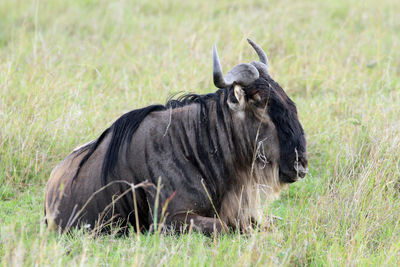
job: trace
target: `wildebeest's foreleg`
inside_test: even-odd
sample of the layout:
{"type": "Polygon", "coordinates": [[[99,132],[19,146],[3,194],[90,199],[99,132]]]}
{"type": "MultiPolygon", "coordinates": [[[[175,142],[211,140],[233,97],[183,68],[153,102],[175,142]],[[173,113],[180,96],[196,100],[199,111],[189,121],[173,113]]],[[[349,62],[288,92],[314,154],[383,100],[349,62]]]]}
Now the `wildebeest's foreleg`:
{"type": "Polygon", "coordinates": [[[183,213],[177,214],[171,217],[169,221],[169,224],[174,227],[175,231],[186,232],[190,230],[188,229],[193,229],[203,233],[203,234],[210,235],[215,232],[218,233],[225,232],[229,231],[228,230],[227,226],[221,221],[217,218],[206,217],[202,216],[192,213],[186,212],[188,213],[183,213]]]}

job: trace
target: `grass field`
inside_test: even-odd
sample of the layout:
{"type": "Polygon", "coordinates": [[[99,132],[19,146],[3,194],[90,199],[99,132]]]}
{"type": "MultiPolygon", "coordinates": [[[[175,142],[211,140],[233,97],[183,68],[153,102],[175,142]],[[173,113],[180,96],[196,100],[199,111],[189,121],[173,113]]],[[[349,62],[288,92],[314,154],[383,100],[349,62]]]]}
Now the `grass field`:
{"type": "Polygon", "coordinates": [[[396,0],[337,1],[311,0],[287,1],[166,1],[104,1],[79,0],[61,1],[34,1],[6,0],[0,2],[0,264],[17,266],[126,265],[148,266],[165,265],[190,266],[262,266],[267,265],[398,266],[400,261],[400,3],[396,0]],[[77,232],[70,236],[48,232],[43,222],[43,205],[44,187],[52,168],[74,148],[95,138],[118,117],[127,111],[154,103],[164,103],[168,96],[179,91],[205,93],[217,90],[212,83],[211,47],[216,42],[225,72],[239,62],[248,62],[257,58],[246,42],[247,36],[259,43],[269,54],[272,75],[296,103],[308,140],[310,174],[306,179],[290,186],[264,213],[282,218],[267,232],[256,232],[246,235],[232,234],[211,238],[196,234],[173,236],[153,234],[120,238],[109,236],[94,238],[87,233],[77,232]]]}

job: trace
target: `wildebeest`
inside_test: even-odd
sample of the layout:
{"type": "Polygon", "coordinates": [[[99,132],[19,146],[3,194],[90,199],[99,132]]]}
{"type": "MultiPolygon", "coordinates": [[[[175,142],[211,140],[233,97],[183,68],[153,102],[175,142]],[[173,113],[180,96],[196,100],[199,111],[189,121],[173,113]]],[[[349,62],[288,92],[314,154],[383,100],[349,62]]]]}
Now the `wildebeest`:
{"type": "Polygon", "coordinates": [[[299,121],[295,104],[269,75],[267,55],[257,44],[248,39],[260,60],[237,65],[225,75],[223,75],[215,45],[213,49],[213,78],[215,86],[219,88],[216,92],[203,95],[189,94],[161,105],[153,105],[126,113],[118,119],[95,140],[75,150],[60,163],[52,172],[46,188],[45,211],[47,222],[62,231],[77,227],[101,230],[117,225],[123,229],[130,226],[137,231],[150,230],[155,226],[182,231],[187,225],[204,233],[234,229],[245,231],[257,221],[260,192],[268,198],[274,196],[286,185],[304,177],[307,173],[306,141],[302,126],[299,121]]]}

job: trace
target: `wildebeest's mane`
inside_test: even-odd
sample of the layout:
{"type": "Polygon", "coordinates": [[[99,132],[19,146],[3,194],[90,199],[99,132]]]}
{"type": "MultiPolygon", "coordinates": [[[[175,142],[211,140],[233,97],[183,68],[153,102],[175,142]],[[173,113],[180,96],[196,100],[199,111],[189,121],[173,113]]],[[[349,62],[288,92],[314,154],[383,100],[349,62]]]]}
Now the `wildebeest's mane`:
{"type": "Polygon", "coordinates": [[[200,123],[208,127],[207,119],[208,117],[207,102],[210,100],[214,100],[217,105],[217,116],[220,111],[220,107],[219,98],[222,92],[226,91],[228,89],[221,89],[216,92],[202,95],[190,93],[182,95],[175,99],[169,99],[165,105],[154,105],[130,111],[119,118],[108,128],[101,134],[99,138],[85,147],[85,152],[88,148],[89,150],[84,157],[83,157],[73,178],[73,182],[78,175],[81,168],[87,161],[102,142],[107,135],[111,133],[111,139],[106,152],[102,166],[102,183],[103,185],[107,184],[107,179],[110,175],[117,176],[119,175],[113,172],[119,159],[121,149],[125,144],[129,147],[133,135],[147,115],[153,112],[179,108],[193,104],[199,104],[201,108],[200,117],[200,123]]]}
{"type": "Polygon", "coordinates": [[[179,96],[175,99],[169,99],[164,107],[169,108],[177,108],[192,104],[194,103],[205,104],[206,101],[210,99],[218,100],[221,93],[222,92],[226,90],[224,89],[220,89],[216,92],[202,95],[191,93],[184,94],[180,96],[179,96]]]}

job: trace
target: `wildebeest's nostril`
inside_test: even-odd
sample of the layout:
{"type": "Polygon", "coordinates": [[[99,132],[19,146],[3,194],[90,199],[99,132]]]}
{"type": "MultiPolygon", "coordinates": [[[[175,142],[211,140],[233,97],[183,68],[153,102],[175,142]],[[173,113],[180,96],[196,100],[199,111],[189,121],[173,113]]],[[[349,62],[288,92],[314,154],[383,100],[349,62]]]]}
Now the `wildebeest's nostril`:
{"type": "Polygon", "coordinates": [[[295,162],[294,167],[294,168],[296,171],[298,176],[302,178],[303,178],[307,175],[308,171],[308,168],[303,166],[300,162],[295,162]]]}

